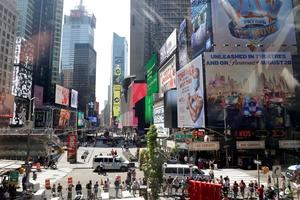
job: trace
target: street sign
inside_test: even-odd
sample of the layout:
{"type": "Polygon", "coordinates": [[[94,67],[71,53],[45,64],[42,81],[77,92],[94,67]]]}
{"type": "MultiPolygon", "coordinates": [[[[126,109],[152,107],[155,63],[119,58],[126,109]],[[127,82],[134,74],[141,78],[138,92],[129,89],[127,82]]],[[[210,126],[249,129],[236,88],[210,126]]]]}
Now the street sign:
{"type": "Polygon", "coordinates": [[[175,134],[175,138],[178,139],[192,139],[192,134],[190,133],[188,134],[175,134]]]}
{"type": "Polygon", "coordinates": [[[274,165],[272,168],[272,175],[274,178],[278,178],[282,175],[281,172],[281,166],[279,165],[274,165]]]}
{"type": "Polygon", "coordinates": [[[260,165],[263,163],[259,160],[254,160],[254,163],[260,165]]]}

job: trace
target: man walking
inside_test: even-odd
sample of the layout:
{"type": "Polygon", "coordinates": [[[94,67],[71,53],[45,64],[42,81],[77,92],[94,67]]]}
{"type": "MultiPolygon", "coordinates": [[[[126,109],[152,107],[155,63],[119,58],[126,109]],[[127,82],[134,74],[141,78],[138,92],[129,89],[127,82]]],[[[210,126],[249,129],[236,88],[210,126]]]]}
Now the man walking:
{"type": "Polygon", "coordinates": [[[91,179],[87,185],[86,184],[87,194],[87,198],[90,200],[92,199],[92,183],[91,179]]]}
{"type": "Polygon", "coordinates": [[[57,189],[58,197],[62,197],[60,198],[63,199],[62,190],[63,189],[60,183],[58,183],[57,189]]]}
{"type": "Polygon", "coordinates": [[[94,195],[94,199],[97,199],[97,194],[99,189],[99,185],[97,180],[93,187],[94,195]]]}

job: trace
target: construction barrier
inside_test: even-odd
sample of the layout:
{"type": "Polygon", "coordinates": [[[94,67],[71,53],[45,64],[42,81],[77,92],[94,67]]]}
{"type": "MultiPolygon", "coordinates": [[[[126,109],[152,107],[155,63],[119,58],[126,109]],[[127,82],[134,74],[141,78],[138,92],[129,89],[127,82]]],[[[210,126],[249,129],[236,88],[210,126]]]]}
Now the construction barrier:
{"type": "Polygon", "coordinates": [[[73,185],[73,182],[72,177],[68,177],[68,186],[71,185],[73,185]]]}
{"type": "Polygon", "coordinates": [[[197,181],[191,181],[190,180],[188,189],[189,195],[190,200],[222,200],[221,185],[219,184],[215,184],[197,181]]]}
{"type": "Polygon", "coordinates": [[[50,188],[51,190],[50,179],[46,179],[45,182],[45,188],[49,190],[50,188]]]}

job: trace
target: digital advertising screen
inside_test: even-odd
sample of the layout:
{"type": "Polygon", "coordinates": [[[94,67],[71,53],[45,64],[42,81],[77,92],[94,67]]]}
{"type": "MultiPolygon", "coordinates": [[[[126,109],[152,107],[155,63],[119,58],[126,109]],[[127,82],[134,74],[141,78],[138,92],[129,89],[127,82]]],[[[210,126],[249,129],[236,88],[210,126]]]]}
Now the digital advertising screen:
{"type": "Polygon", "coordinates": [[[69,89],[63,87],[59,85],[56,85],[55,96],[55,103],[58,104],[66,106],[69,106],[69,89]]]}
{"type": "Polygon", "coordinates": [[[78,91],[77,91],[73,89],[71,91],[71,105],[69,105],[73,108],[78,108],[78,91]]]}
{"type": "Polygon", "coordinates": [[[167,39],[161,48],[159,52],[160,56],[160,65],[162,64],[170,57],[177,47],[177,31],[175,28],[173,31],[167,39]]]}
{"type": "Polygon", "coordinates": [[[78,112],[77,125],[79,127],[83,127],[84,125],[84,113],[82,112],[78,112]]]}
{"type": "Polygon", "coordinates": [[[70,115],[71,117],[70,112],[70,111],[65,109],[61,109],[60,111],[59,120],[59,126],[60,128],[64,128],[69,125],[70,115]]]}
{"type": "Polygon", "coordinates": [[[158,92],[158,68],[157,64],[158,60],[157,53],[156,53],[151,56],[151,57],[148,61],[146,65],[147,75],[147,95],[151,95],[158,92]]]}
{"type": "MultiPolygon", "coordinates": [[[[212,28],[211,9],[211,5],[210,0],[191,0],[191,13],[192,33],[191,41],[192,51],[192,57],[194,58],[201,54],[203,52],[212,48],[212,28]]],[[[212,0],[217,2],[219,1],[217,0],[212,0]]],[[[219,33],[222,33],[221,29],[219,33]]]]}
{"type": "Polygon", "coordinates": [[[159,96],[162,97],[163,97],[164,92],[168,91],[169,89],[176,88],[176,57],[175,55],[169,59],[161,68],[159,71],[159,96]]]}
{"type": "Polygon", "coordinates": [[[190,34],[189,27],[190,29],[189,21],[186,19],[184,19],[181,23],[179,28],[178,39],[178,45],[179,63],[179,68],[181,68],[185,65],[190,62],[191,56],[191,49],[190,42],[191,44],[190,38],[190,34]]]}

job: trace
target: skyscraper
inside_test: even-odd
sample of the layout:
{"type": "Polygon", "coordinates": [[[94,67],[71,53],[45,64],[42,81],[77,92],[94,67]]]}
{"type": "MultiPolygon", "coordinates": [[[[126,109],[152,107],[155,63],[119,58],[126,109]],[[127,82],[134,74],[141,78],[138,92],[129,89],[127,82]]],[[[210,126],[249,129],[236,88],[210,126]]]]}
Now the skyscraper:
{"type": "Polygon", "coordinates": [[[18,18],[17,28],[16,35],[18,37],[22,37],[26,40],[31,40],[32,34],[33,19],[34,5],[33,6],[34,0],[17,0],[16,3],[17,7],[17,11],[19,15],[18,18]]]}
{"type": "Polygon", "coordinates": [[[78,110],[83,111],[89,114],[94,114],[92,113],[88,113],[88,110],[95,110],[93,109],[88,109],[88,104],[90,103],[94,104],[95,102],[95,96],[96,90],[95,92],[96,82],[96,52],[90,44],[75,44],[74,55],[74,59],[73,88],[78,91],[79,94],[78,99],[79,99],[78,106],[78,110]]]}
{"type": "Polygon", "coordinates": [[[119,124],[118,123],[118,119],[120,115],[120,101],[121,85],[122,81],[125,77],[129,75],[128,62],[127,64],[128,58],[128,45],[125,37],[120,36],[115,33],[113,33],[113,43],[112,64],[112,68],[111,89],[112,93],[110,101],[111,103],[111,115],[115,125],[119,124]]]}
{"type": "Polygon", "coordinates": [[[77,7],[79,8],[71,10],[71,11],[69,16],[65,15],[64,18],[63,32],[62,49],[62,55],[61,62],[62,60],[63,85],[66,87],[72,87],[73,78],[74,60],[74,54],[75,44],[82,43],[90,44],[91,47],[94,47],[94,31],[96,24],[96,19],[94,15],[88,14],[83,5],[81,0],[81,4],[77,7]]]}
{"type": "Polygon", "coordinates": [[[191,5],[190,0],[131,0],[131,23],[130,32],[131,36],[130,47],[130,66],[130,70],[132,75],[136,75],[137,79],[144,80],[145,76],[145,64],[154,52],[159,51],[159,50],[165,41],[175,28],[178,28],[180,24],[184,18],[190,18],[190,9],[191,5]]]}
{"type": "Polygon", "coordinates": [[[44,101],[48,103],[53,102],[54,94],[54,85],[60,83],[59,69],[60,67],[60,57],[61,35],[62,20],[63,8],[63,0],[34,0],[34,9],[33,32],[33,41],[35,49],[34,61],[33,80],[34,84],[44,87],[44,101]]]}
{"type": "Polygon", "coordinates": [[[0,28],[1,32],[0,37],[1,44],[0,51],[0,91],[4,91],[6,93],[10,93],[11,91],[12,70],[14,55],[15,48],[16,32],[15,32],[17,20],[16,2],[11,0],[0,0],[0,28]]]}

